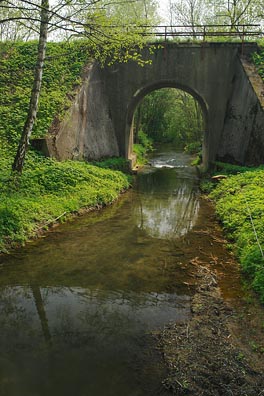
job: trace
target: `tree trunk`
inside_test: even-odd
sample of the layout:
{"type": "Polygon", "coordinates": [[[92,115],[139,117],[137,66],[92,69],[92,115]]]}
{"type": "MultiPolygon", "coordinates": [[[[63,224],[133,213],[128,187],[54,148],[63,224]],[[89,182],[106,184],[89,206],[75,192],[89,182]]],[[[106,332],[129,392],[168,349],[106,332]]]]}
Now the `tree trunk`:
{"type": "Polygon", "coordinates": [[[39,97],[41,88],[43,71],[45,56],[46,52],[47,34],[48,28],[49,6],[49,0],[41,0],[41,18],[39,39],[38,48],[38,56],[36,65],[33,85],[31,93],[30,103],[27,117],[20,140],[15,158],[12,167],[13,171],[15,171],[21,174],[23,169],[25,158],[29,143],[29,141],[36,118],[38,107],[39,97]]]}

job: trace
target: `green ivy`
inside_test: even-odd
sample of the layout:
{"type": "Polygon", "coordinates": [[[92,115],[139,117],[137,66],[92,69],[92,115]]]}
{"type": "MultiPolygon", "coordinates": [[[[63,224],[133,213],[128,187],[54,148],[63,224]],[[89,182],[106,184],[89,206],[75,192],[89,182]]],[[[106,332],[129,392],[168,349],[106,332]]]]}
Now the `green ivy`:
{"type": "MultiPolygon", "coordinates": [[[[44,68],[42,88],[40,98],[38,116],[33,131],[33,137],[44,137],[48,132],[51,124],[55,117],[62,118],[65,112],[69,107],[71,103],[71,99],[74,95],[77,87],[81,81],[80,77],[85,64],[89,63],[89,45],[84,41],[78,41],[69,43],[48,43],[47,48],[47,55],[44,68]]],[[[0,139],[4,139],[10,144],[16,144],[20,136],[27,114],[37,54],[37,42],[28,42],[24,43],[0,43],[0,139]]]]}

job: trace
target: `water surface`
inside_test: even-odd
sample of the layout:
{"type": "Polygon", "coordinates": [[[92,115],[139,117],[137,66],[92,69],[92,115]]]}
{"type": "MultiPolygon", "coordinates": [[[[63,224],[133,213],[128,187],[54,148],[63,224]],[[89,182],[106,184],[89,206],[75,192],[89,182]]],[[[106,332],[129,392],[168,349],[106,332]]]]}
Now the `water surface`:
{"type": "Polygon", "coordinates": [[[183,154],[163,149],[153,154],[148,166],[137,176],[134,189],[126,194],[115,204],[99,212],[95,212],[59,227],[45,238],[34,242],[10,255],[1,258],[0,269],[0,395],[8,396],[59,395],[98,396],[145,396],[168,395],[160,383],[166,374],[153,334],[171,321],[182,321],[190,315],[190,299],[191,291],[186,281],[190,275],[181,260],[183,253],[180,244],[175,242],[190,231],[195,224],[199,211],[199,199],[195,170],[189,167],[190,158],[183,154]]]}

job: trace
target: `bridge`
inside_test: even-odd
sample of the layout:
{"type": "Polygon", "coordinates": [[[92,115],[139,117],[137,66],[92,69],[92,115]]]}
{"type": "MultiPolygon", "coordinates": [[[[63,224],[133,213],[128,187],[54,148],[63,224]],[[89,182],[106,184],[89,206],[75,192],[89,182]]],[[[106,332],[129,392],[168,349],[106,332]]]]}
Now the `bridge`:
{"type": "Polygon", "coordinates": [[[133,62],[118,64],[102,69],[94,63],[89,67],[82,87],[65,119],[61,124],[55,137],[46,140],[47,152],[59,159],[73,158],[90,160],[102,157],[121,155],[132,159],[133,119],[136,107],[145,96],[154,90],[166,87],[176,88],[188,92],[198,101],[202,109],[205,123],[203,150],[203,162],[206,168],[215,159],[242,164],[259,164],[264,162],[264,86],[247,57],[258,48],[255,43],[234,43],[206,43],[192,44],[167,42],[161,48],[157,48],[151,56],[146,49],[143,54],[145,59],[151,58],[152,63],[142,67],[133,62]]]}

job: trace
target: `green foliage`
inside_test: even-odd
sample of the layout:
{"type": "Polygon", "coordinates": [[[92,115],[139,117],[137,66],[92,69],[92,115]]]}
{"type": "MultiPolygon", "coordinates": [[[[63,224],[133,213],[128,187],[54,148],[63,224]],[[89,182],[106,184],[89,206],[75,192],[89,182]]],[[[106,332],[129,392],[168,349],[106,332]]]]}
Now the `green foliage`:
{"type": "Polygon", "coordinates": [[[262,302],[264,302],[264,260],[259,245],[264,249],[264,203],[263,199],[264,193],[264,167],[252,170],[248,170],[231,176],[220,182],[210,195],[216,202],[216,211],[228,235],[235,243],[235,248],[243,269],[250,277],[253,287],[260,295],[262,302]]]}
{"type": "Polygon", "coordinates": [[[263,50],[259,53],[254,53],[252,57],[253,61],[255,64],[262,79],[264,80],[264,50],[262,49],[263,50]]]}
{"type": "Polygon", "coordinates": [[[200,152],[201,152],[202,147],[201,146],[201,142],[197,141],[189,143],[184,147],[184,151],[189,154],[196,154],[200,152]]]}
{"type": "Polygon", "coordinates": [[[24,172],[21,177],[10,176],[10,164],[13,156],[0,146],[0,251],[5,251],[8,247],[23,243],[29,238],[37,234],[40,229],[45,227],[59,216],[61,221],[71,213],[76,212],[81,208],[107,204],[115,200],[120,192],[129,186],[128,178],[120,172],[100,168],[87,163],[70,161],[60,162],[47,158],[33,152],[29,152],[24,172]]]}
{"type": "Polygon", "coordinates": [[[165,88],[154,91],[146,96],[137,109],[135,116],[135,125],[137,125],[150,137],[156,142],[171,142],[175,144],[180,148],[192,145],[196,147],[198,152],[202,144],[204,129],[203,115],[200,107],[196,100],[190,95],[180,90],[172,88],[165,88]]]}
{"type": "MultiPolygon", "coordinates": [[[[44,69],[42,91],[41,91],[38,117],[33,130],[33,137],[42,137],[46,135],[55,117],[61,118],[70,105],[75,89],[81,81],[80,78],[83,67],[89,61],[89,46],[83,41],[68,43],[48,43],[47,48],[47,57],[44,69]]],[[[10,144],[16,144],[20,136],[27,114],[31,89],[33,80],[33,76],[37,53],[37,42],[28,42],[24,43],[0,43],[0,67],[1,71],[0,78],[0,139],[4,140],[10,144]]]]}
{"type": "Polygon", "coordinates": [[[139,143],[134,144],[133,147],[133,152],[136,154],[137,158],[137,164],[140,165],[144,165],[147,161],[146,157],[147,153],[148,152],[153,151],[153,140],[146,135],[141,129],[138,133],[138,141],[139,143]]]}
{"type": "Polygon", "coordinates": [[[129,161],[122,157],[113,157],[111,158],[107,158],[98,162],[94,162],[94,166],[95,165],[101,168],[105,168],[114,170],[118,170],[123,172],[126,173],[130,173],[129,161]]]}
{"type": "Polygon", "coordinates": [[[248,171],[253,170],[261,169],[263,167],[251,167],[236,165],[227,163],[219,162],[221,161],[217,161],[212,165],[214,165],[213,170],[215,174],[219,173],[227,175],[232,174],[243,173],[248,171]]]}

